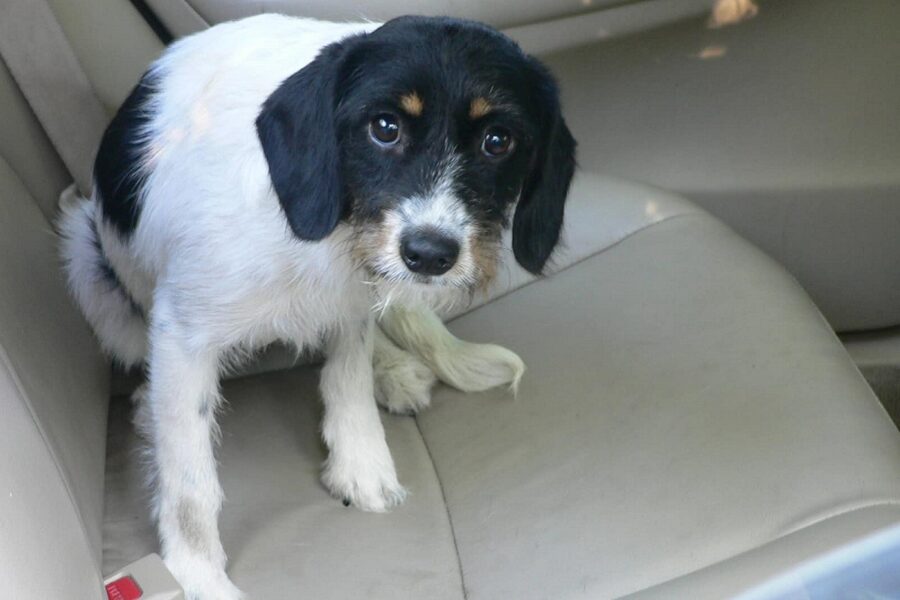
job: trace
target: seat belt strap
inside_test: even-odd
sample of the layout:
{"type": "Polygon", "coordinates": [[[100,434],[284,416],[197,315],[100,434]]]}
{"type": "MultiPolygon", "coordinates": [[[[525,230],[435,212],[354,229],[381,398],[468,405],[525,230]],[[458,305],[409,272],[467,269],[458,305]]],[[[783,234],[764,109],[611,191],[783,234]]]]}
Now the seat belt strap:
{"type": "Polygon", "coordinates": [[[82,193],[89,194],[92,184],[92,164],[109,117],[101,104],[52,11],[45,0],[0,0],[0,55],[82,193]]]}

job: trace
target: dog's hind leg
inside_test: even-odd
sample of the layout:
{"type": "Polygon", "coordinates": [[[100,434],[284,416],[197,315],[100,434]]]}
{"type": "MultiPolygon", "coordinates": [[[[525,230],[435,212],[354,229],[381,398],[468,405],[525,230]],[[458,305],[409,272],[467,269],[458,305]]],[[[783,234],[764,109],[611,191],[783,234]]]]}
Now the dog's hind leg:
{"type": "Polygon", "coordinates": [[[154,511],[165,562],[185,590],[187,600],[237,600],[243,596],[225,574],[226,555],[220,542],[217,519],[224,496],[217,476],[214,448],[217,433],[215,414],[219,402],[218,383],[219,358],[217,351],[202,346],[187,336],[167,295],[157,290],[151,319],[149,369],[149,381],[142,424],[147,431],[154,470],[151,475],[154,485],[154,511]]]}
{"type": "Polygon", "coordinates": [[[452,335],[438,316],[431,310],[423,307],[401,306],[393,305],[386,310],[380,321],[380,325],[388,336],[399,346],[419,357],[437,376],[441,381],[464,392],[482,391],[499,386],[508,386],[515,393],[525,369],[523,361],[512,351],[494,344],[479,344],[463,341],[452,335]]]}

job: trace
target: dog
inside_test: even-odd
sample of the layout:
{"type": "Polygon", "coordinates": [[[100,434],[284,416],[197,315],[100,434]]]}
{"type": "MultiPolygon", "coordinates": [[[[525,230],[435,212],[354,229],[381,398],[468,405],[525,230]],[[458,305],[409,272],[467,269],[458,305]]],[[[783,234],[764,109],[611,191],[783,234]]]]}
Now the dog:
{"type": "Polygon", "coordinates": [[[323,348],[326,359],[319,384],[325,409],[321,433],[328,450],[321,481],[336,498],[366,511],[384,511],[404,500],[375,400],[393,412],[410,413],[426,406],[435,376],[464,391],[517,384],[525,367],[517,355],[499,346],[466,344],[450,335],[434,311],[487,288],[497,271],[503,231],[511,226],[513,255],[526,270],[540,275],[559,241],[566,197],[575,166],[575,142],[561,114],[558,87],[548,70],[498,31],[482,24],[449,18],[403,17],[384,23],[339,24],[277,15],[262,15],[219,25],[176,42],[148,69],[109,125],[95,159],[93,195],[65,208],[58,225],[69,288],[107,353],[125,367],[145,365],[148,381],[136,394],[136,425],[150,446],[153,507],[164,559],[191,599],[227,600],[242,597],[228,577],[217,521],[223,498],[214,457],[220,373],[232,361],[280,339],[301,348],[323,348]]]}

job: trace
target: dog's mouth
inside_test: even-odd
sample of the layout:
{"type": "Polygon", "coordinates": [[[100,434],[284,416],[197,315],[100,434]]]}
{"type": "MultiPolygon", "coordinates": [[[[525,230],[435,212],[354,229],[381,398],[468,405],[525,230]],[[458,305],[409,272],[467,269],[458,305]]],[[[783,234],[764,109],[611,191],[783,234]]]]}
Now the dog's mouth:
{"type": "Polygon", "coordinates": [[[418,273],[407,270],[393,269],[389,270],[377,265],[365,264],[363,268],[368,280],[373,283],[382,283],[390,285],[399,285],[426,286],[437,289],[444,288],[456,290],[468,290],[478,287],[473,283],[468,283],[455,276],[440,275],[436,276],[418,273]]]}
{"type": "Polygon", "coordinates": [[[366,265],[363,270],[366,284],[370,287],[373,299],[373,310],[377,312],[385,310],[393,304],[427,306],[442,313],[470,303],[478,287],[464,282],[452,277],[423,275],[410,272],[403,273],[396,270],[387,271],[376,266],[366,265]]]}

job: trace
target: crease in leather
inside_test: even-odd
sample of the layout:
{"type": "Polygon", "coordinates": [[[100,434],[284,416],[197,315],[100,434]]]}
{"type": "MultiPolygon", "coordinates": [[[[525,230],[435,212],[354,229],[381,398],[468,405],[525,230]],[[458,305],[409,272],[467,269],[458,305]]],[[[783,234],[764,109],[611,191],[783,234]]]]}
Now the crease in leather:
{"type": "MultiPolygon", "coordinates": [[[[56,449],[37,415],[17,373],[14,368],[5,348],[0,343],[0,363],[8,373],[18,395],[27,410],[32,421],[53,461],[54,466],[64,488],[77,520],[79,528],[85,540],[91,539],[86,526],[84,516],[76,499],[68,477],[64,471],[56,449]]],[[[101,567],[96,552],[90,552],[90,560],[96,572],[101,573],[101,567]]]]}
{"type": "Polygon", "coordinates": [[[450,532],[453,540],[454,553],[456,557],[462,596],[464,600],[468,598],[467,589],[465,583],[465,578],[457,538],[456,531],[453,524],[453,519],[447,499],[443,482],[440,477],[438,470],[433,457],[431,449],[421,429],[418,418],[414,418],[416,428],[425,449],[440,491],[450,532]]]}
{"type": "Polygon", "coordinates": [[[877,500],[864,501],[845,503],[839,507],[828,510],[820,511],[817,515],[797,520],[796,524],[786,526],[783,532],[774,538],[769,543],[773,542],[797,532],[828,520],[858,511],[883,506],[900,506],[900,501],[891,499],[879,499],[877,500]]]}
{"type": "Polygon", "coordinates": [[[609,244],[558,269],[543,277],[535,277],[516,286],[510,288],[480,304],[453,316],[450,322],[491,304],[517,291],[549,278],[555,275],[569,270],[605,252],[614,248],[634,236],[644,231],[667,222],[684,217],[695,217],[710,218],[707,213],[699,209],[671,215],[652,222],[646,223],[626,233],[609,244]]]}
{"type": "Polygon", "coordinates": [[[191,3],[186,1],[184,4],[190,11],[192,13],[199,19],[205,23],[207,27],[211,27],[211,21],[204,15],[199,12],[191,3]]]}
{"type": "MultiPolygon", "coordinates": [[[[175,42],[193,33],[181,34],[173,30],[174,28],[172,21],[174,17],[164,8],[174,6],[173,0],[145,0],[151,10],[166,26],[173,34],[175,42]]],[[[203,15],[188,1],[185,0],[177,4],[189,13],[202,25],[201,29],[192,31],[195,33],[211,27],[211,21],[203,15]]]]}
{"type": "MultiPolygon", "coordinates": [[[[207,27],[211,27],[214,23],[214,22],[208,15],[204,14],[201,9],[194,5],[194,3],[189,0],[185,0],[184,5],[188,7],[191,11],[207,24],[207,27]]],[[[264,9],[258,12],[262,12],[266,9],[264,9]]]]}
{"type": "Polygon", "coordinates": [[[13,79],[82,192],[89,193],[92,183],[92,165],[88,162],[99,142],[108,120],[105,112],[67,37],[50,6],[43,0],[7,1],[3,12],[7,25],[3,36],[13,38],[11,44],[0,44],[4,62],[13,79]],[[78,119],[66,118],[77,111],[78,119]],[[64,98],[60,93],[61,87],[67,91],[64,98]],[[39,43],[43,51],[38,51],[39,43]]]}
{"type": "MultiPolygon", "coordinates": [[[[839,508],[817,517],[801,520],[799,525],[791,526],[767,541],[757,544],[713,562],[708,563],[675,576],[667,578],[643,587],[634,589],[618,597],[625,598],[635,594],[651,590],[721,564],[731,561],[749,553],[759,550],[801,531],[830,520],[848,515],[856,512],[880,507],[895,506],[900,506],[900,501],[892,500],[876,500],[868,502],[863,502],[847,505],[843,508],[839,508]]],[[[827,550],[833,550],[833,546],[827,550]]]]}

